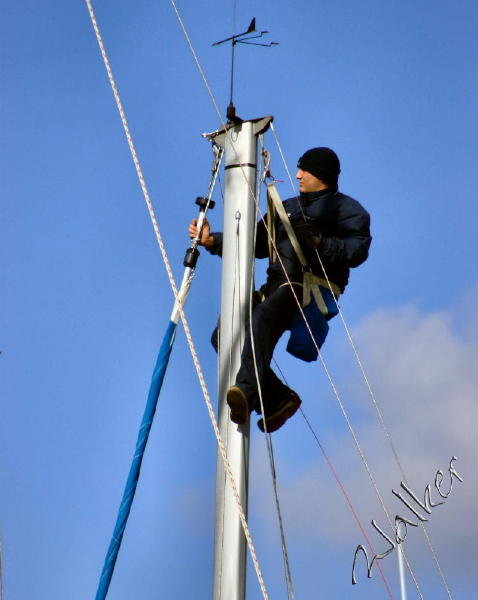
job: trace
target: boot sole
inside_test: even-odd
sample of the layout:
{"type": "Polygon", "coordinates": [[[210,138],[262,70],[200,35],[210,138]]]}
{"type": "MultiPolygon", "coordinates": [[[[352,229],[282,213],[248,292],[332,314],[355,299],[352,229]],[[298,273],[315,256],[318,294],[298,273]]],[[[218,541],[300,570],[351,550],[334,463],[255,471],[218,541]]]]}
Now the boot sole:
{"type": "Polygon", "coordinates": [[[230,417],[233,422],[239,425],[243,425],[247,422],[249,415],[249,408],[246,396],[240,388],[233,386],[227,391],[226,401],[230,408],[230,417]]]}
{"type": "MultiPolygon", "coordinates": [[[[297,396],[293,396],[276,412],[270,416],[265,418],[267,429],[267,433],[271,433],[277,430],[291,417],[297,412],[301,405],[301,399],[297,396]]],[[[265,431],[264,424],[264,419],[260,419],[257,424],[260,430],[263,432],[265,431]]]]}

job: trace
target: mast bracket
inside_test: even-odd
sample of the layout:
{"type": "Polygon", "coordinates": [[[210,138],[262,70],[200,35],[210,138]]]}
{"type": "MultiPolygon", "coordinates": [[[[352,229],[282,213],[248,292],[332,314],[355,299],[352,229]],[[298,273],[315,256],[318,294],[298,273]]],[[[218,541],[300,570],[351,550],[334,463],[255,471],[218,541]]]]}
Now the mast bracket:
{"type": "Polygon", "coordinates": [[[264,117],[242,121],[238,124],[228,123],[223,127],[212,132],[202,134],[202,137],[206,138],[218,144],[219,146],[224,147],[225,141],[225,137],[229,131],[237,127],[241,127],[242,123],[251,122],[253,125],[253,132],[255,136],[261,135],[267,131],[273,121],[274,117],[272,115],[264,117]]]}

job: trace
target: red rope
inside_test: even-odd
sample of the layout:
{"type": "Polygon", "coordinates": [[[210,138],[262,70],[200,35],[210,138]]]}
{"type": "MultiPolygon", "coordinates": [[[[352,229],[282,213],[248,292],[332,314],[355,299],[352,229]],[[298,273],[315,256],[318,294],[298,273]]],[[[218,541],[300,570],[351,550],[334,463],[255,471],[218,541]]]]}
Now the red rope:
{"type": "MultiPolygon", "coordinates": [[[[332,474],[336,481],[351,511],[353,516],[373,555],[376,554],[372,544],[359,517],[357,512],[354,507],[350,497],[347,492],[333,464],[324,447],[321,443],[302,409],[300,409],[303,417],[306,422],[316,441],[332,474]]],[[[394,600],[393,594],[379,562],[377,561],[376,563],[390,600],[394,600]]]]}

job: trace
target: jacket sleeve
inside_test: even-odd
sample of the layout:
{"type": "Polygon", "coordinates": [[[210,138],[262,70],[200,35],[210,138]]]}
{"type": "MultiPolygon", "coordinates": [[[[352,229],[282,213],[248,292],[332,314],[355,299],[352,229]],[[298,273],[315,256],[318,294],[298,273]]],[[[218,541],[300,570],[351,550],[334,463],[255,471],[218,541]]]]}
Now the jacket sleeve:
{"type": "Polygon", "coordinates": [[[267,215],[264,215],[264,218],[257,223],[256,237],[255,254],[255,258],[267,258],[269,255],[268,234],[266,229],[265,222],[267,222],[267,215]]]}
{"type": "Polygon", "coordinates": [[[211,234],[213,238],[213,244],[210,248],[206,248],[206,249],[210,254],[214,255],[218,255],[222,257],[223,241],[223,233],[221,232],[211,232],[211,234]]]}
{"type": "MultiPolygon", "coordinates": [[[[255,258],[265,258],[269,256],[268,239],[267,231],[263,221],[262,220],[257,223],[255,258]]],[[[211,232],[214,241],[212,246],[206,250],[211,254],[214,255],[222,256],[223,244],[223,232],[211,232]]]]}
{"type": "Polygon", "coordinates": [[[323,236],[319,245],[319,249],[320,255],[325,264],[333,266],[337,265],[346,266],[350,268],[356,267],[363,263],[367,258],[369,249],[371,243],[370,226],[370,217],[368,213],[358,202],[354,202],[351,206],[347,206],[347,210],[339,210],[337,236],[323,236]]]}

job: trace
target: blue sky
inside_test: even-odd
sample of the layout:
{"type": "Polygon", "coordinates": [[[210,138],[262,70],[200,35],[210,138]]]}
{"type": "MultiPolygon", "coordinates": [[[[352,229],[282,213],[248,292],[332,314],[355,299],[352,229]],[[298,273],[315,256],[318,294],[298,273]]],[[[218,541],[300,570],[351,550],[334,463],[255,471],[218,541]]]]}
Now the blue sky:
{"type": "MultiPolygon", "coordinates": [[[[2,540],[5,598],[18,600],[81,600],[93,598],[132,454],[154,362],[172,305],[172,295],[84,2],[4,3],[1,27],[1,299],[0,531],[2,540]]],[[[476,468],[478,289],[477,254],[478,56],[476,41],[478,10],[475,2],[386,1],[260,2],[237,0],[237,30],[244,30],[252,17],[281,45],[271,48],[239,47],[234,101],[243,119],[271,114],[290,169],[304,150],[317,144],[334,147],[342,161],[341,189],[361,201],[372,214],[373,243],[369,260],[353,274],[341,304],[410,481],[419,494],[454,454],[464,480],[430,516],[430,533],[454,599],[474,598],[477,584],[476,468]]],[[[196,215],[195,196],[206,193],[211,162],[210,148],[200,135],[220,124],[169,2],[96,0],[94,7],[176,279],[180,279],[189,220],[196,215]]],[[[110,592],[111,599],[206,598],[211,596],[215,455],[215,440],[182,331],[172,355],[135,502],[110,592]]],[[[372,599],[388,597],[378,575],[352,588],[350,578],[353,550],[363,540],[320,452],[299,415],[273,436],[296,598],[372,599]]],[[[277,362],[304,401],[304,409],[343,480],[370,537],[381,544],[369,521],[385,522],[320,364],[306,365],[287,356],[283,340],[276,351],[277,362]]],[[[336,319],[323,352],[391,512],[402,510],[391,492],[401,479],[352,356],[341,323],[336,319]]],[[[271,598],[286,598],[264,439],[252,428],[250,525],[271,598]]],[[[229,101],[229,49],[210,46],[232,32],[232,4],[207,1],[177,4],[222,111],[229,101]]],[[[216,361],[208,340],[219,311],[220,261],[203,253],[186,311],[212,397],[216,392],[216,361]]],[[[421,533],[412,529],[406,547],[424,598],[448,599],[421,533]]],[[[395,597],[399,597],[395,554],[381,561],[395,597]]],[[[272,171],[279,179],[287,179],[272,135],[265,140],[273,155],[272,171]]],[[[252,569],[248,577],[248,600],[262,597],[252,569]]],[[[217,207],[210,216],[214,228],[221,228],[221,197],[217,194],[217,207]]],[[[408,598],[420,598],[409,577],[408,598]]],[[[279,189],[284,198],[292,192],[286,182],[279,189]]]]}

